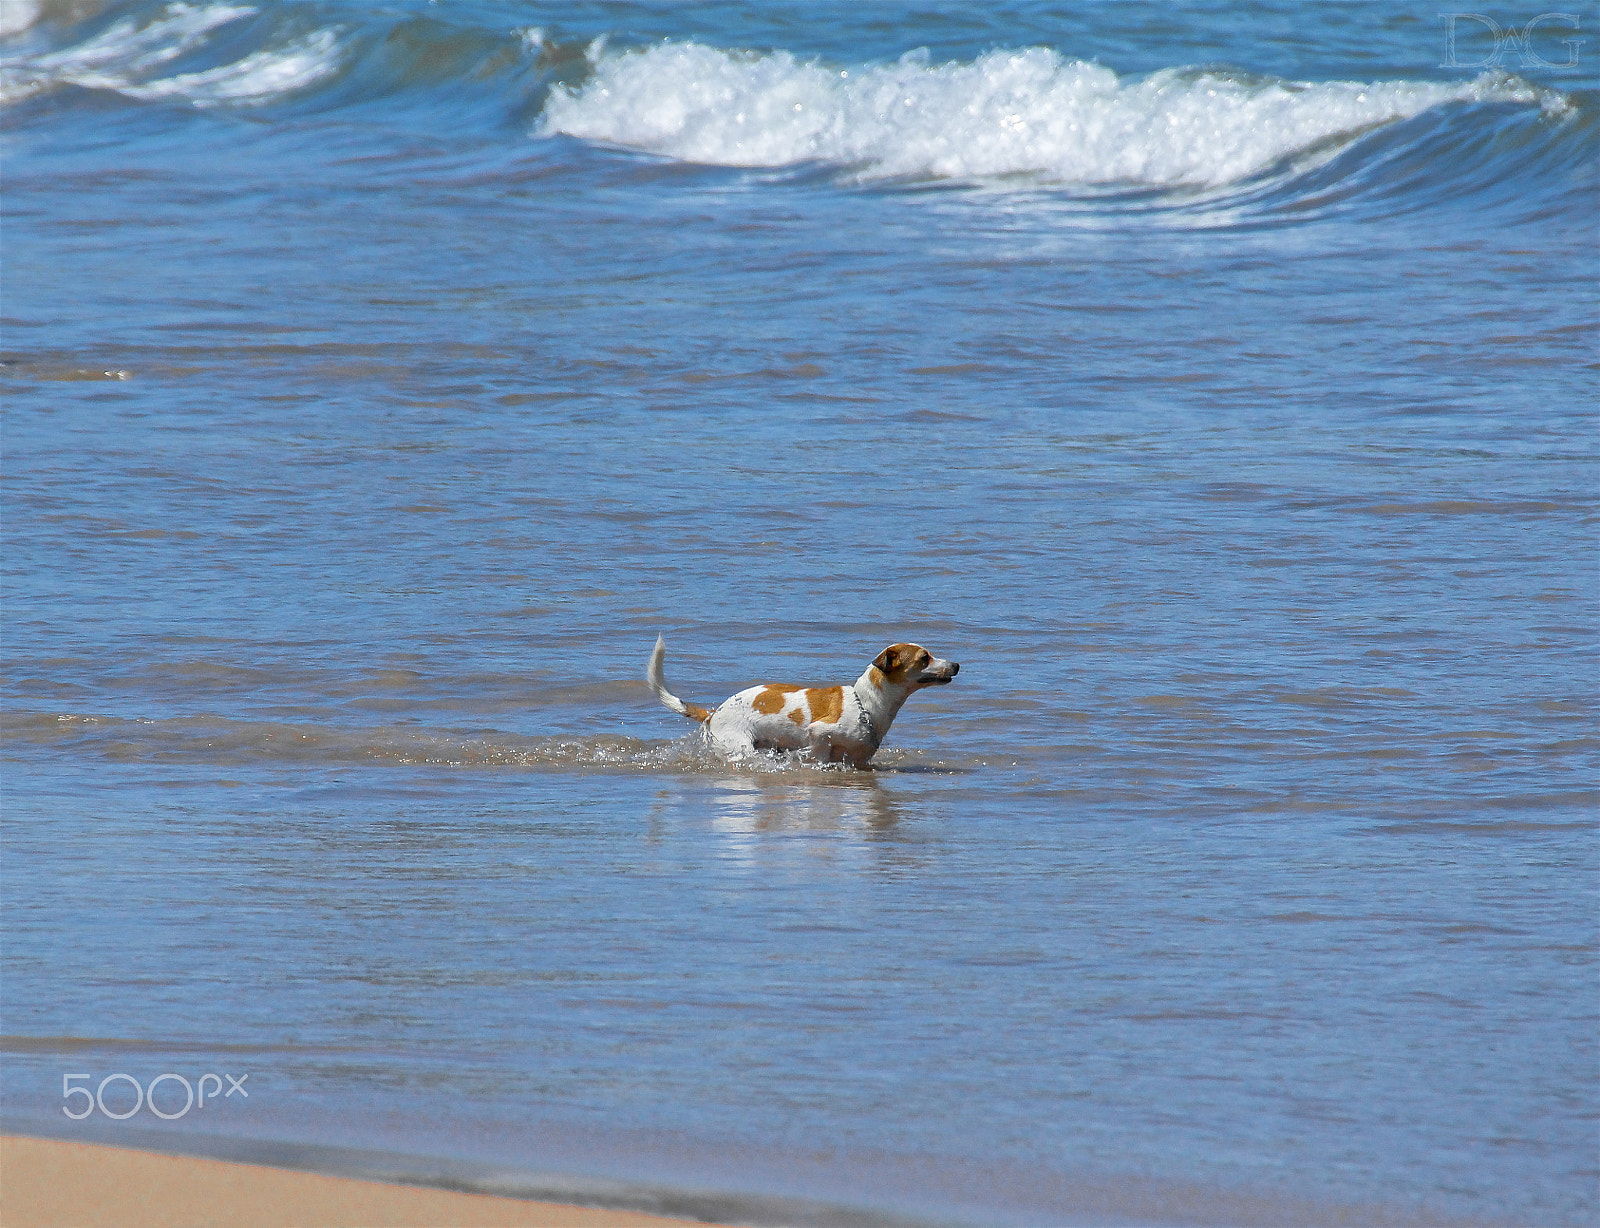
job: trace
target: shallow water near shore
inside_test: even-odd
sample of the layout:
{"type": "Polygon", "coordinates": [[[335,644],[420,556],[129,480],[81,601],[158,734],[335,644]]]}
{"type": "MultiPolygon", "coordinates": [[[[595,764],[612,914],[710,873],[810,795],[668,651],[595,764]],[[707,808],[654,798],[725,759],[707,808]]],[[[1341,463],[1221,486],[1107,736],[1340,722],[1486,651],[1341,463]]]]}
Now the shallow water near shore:
{"type": "Polygon", "coordinates": [[[5,239],[4,1031],[6,1128],[762,1223],[1162,1224],[1596,1223],[1596,1050],[1595,76],[1552,23],[1538,60],[1451,68],[1436,13],[1280,3],[1238,15],[1210,6],[553,6],[491,3],[19,6],[1,24],[5,239]],[[673,691],[705,705],[756,682],[843,683],[900,638],[962,663],[955,683],[911,698],[869,773],[714,756],[641,678],[658,631],[673,691]]]}

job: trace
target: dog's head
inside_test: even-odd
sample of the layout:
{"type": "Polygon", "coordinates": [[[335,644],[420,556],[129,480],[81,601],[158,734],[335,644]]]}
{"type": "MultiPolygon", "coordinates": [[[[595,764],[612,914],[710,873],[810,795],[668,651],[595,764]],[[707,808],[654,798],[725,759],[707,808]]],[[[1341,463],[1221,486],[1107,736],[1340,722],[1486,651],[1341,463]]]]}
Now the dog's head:
{"type": "Polygon", "coordinates": [[[928,650],[919,645],[910,643],[896,643],[886,648],[874,659],[873,664],[890,684],[913,690],[928,686],[948,684],[960,669],[958,663],[934,657],[928,650]]]}

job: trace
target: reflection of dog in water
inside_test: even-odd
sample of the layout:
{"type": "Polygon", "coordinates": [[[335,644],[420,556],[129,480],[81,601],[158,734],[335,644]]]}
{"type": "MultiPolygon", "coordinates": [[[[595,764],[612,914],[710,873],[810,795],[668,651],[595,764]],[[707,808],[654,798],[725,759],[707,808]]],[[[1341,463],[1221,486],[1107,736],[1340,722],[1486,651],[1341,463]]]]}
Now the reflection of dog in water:
{"type": "Polygon", "coordinates": [[[683,701],[667,690],[663,673],[665,642],[659,635],[647,667],[646,678],[659,700],[671,710],[704,724],[714,744],[728,753],[743,754],[758,750],[805,751],[818,762],[843,762],[858,768],[864,767],[880,745],[900,707],[912,693],[925,687],[950,683],[960,668],[957,663],[937,658],[919,645],[899,642],[884,649],[854,684],[817,688],[775,683],[760,684],[733,695],[714,710],[683,701]]]}

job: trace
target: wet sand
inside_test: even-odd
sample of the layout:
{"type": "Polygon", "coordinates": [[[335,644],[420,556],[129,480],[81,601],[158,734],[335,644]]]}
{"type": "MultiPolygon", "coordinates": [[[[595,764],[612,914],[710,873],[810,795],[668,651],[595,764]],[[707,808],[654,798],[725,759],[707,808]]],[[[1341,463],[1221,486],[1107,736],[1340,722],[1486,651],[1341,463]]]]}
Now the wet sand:
{"type": "Polygon", "coordinates": [[[470,1228],[665,1228],[692,1222],[640,1213],[573,1206],[387,1184],[206,1159],[175,1156],[90,1144],[0,1135],[0,1221],[8,1228],[59,1228],[103,1225],[112,1228],[287,1228],[470,1228]]]}

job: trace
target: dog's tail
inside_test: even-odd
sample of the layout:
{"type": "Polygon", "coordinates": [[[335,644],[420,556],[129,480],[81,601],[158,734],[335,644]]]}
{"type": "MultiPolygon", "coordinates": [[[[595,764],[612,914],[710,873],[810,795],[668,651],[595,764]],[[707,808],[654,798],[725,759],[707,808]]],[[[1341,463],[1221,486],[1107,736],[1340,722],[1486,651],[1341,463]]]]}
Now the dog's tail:
{"type": "Polygon", "coordinates": [[[684,702],[666,688],[663,671],[665,651],[664,637],[659,636],[649,659],[645,676],[648,683],[660,702],[671,710],[698,722],[705,722],[711,717],[713,711],[698,705],[684,702]]]}

